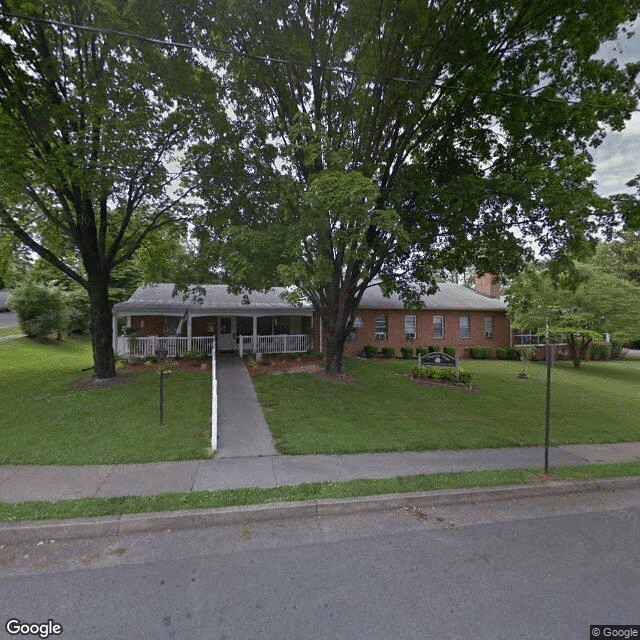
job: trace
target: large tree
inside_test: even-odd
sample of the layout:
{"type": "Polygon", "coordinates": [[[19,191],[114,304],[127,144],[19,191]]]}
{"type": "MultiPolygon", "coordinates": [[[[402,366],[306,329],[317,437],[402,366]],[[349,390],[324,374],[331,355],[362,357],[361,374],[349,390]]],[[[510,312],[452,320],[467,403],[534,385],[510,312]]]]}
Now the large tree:
{"type": "Polygon", "coordinates": [[[101,377],[115,376],[109,285],[113,271],[131,258],[140,246],[184,213],[187,190],[180,188],[180,180],[190,169],[185,157],[186,148],[202,134],[214,135],[217,126],[215,77],[201,72],[191,49],[164,46],[114,32],[121,31],[159,38],[183,37],[183,20],[175,3],[158,1],[89,0],[3,0],[0,6],[0,222],[30,249],[87,290],[91,305],[91,328],[95,375],[101,377]],[[199,127],[206,113],[207,129],[199,127]]]}
{"type": "Polygon", "coordinates": [[[640,285],[631,282],[622,277],[606,272],[599,267],[596,261],[586,263],[576,263],[569,272],[557,274],[542,265],[531,264],[512,281],[506,291],[512,327],[518,329],[533,330],[539,335],[547,334],[552,339],[561,340],[567,344],[570,358],[578,369],[593,343],[603,342],[606,336],[621,343],[640,337],[640,285]]]}
{"type": "Polygon", "coordinates": [[[253,289],[292,284],[319,308],[328,340],[327,373],[339,373],[344,343],[363,292],[377,278],[388,290],[397,289],[411,305],[418,300],[412,280],[432,284],[439,269],[458,271],[473,265],[480,270],[513,271],[532,237],[543,253],[558,257],[563,249],[576,249],[597,227],[591,215],[610,211],[587,180],[593,169],[587,147],[602,141],[606,127],[621,129],[636,104],[635,83],[638,65],[620,67],[594,58],[601,42],[616,36],[619,25],[632,18],[638,4],[631,0],[606,2],[530,0],[221,0],[208,6],[204,44],[217,52],[238,142],[223,153],[214,148],[201,169],[201,193],[208,206],[208,216],[198,227],[211,230],[213,253],[237,286],[253,289]]]}

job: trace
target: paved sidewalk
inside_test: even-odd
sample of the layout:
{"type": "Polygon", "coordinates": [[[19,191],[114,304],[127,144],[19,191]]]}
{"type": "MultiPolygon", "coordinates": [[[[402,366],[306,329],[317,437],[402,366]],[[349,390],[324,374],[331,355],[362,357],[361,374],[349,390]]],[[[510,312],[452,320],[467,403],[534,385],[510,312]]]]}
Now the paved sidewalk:
{"type": "MultiPolygon", "coordinates": [[[[272,487],[312,482],[394,477],[399,476],[488,469],[542,467],[544,460],[544,447],[388,453],[347,455],[269,456],[246,458],[217,458],[212,460],[93,466],[0,466],[0,501],[12,503],[29,500],[55,501],[67,498],[104,497],[212,490],[248,487],[272,487]]],[[[621,443],[617,444],[573,445],[555,447],[550,450],[550,466],[568,466],[596,462],[617,462],[640,461],[640,443],[621,443]]]]}
{"type": "Polygon", "coordinates": [[[255,457],[276,455],[277,451],[249,375],[243,360],[236,355],[222,355],[217,357],[218,399],[218,441],[217,458],[255,457]]]}

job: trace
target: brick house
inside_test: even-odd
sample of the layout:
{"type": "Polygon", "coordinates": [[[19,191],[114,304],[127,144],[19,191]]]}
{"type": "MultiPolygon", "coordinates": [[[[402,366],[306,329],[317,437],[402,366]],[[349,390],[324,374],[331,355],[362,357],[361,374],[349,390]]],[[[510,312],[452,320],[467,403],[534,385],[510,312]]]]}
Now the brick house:
{"type": "Polygon", "coordinates": [[[481,278],[476,279],[476,289],[472,290],[452,283],[439,283],[439,289],[435,294],[423,297],[424,308],[416,310],[405,309],[402,301],[395,294],[385,299],[377,285],[369,288],[361,301],[354,324],[354,328],[344,352],[347,357],[359,355],[366,344],[381,347],[393,347],[399,352],[401,347],[435,346],[440,350],[447,346],[455,347],[457,357],[469,357],[469,347],[484,346],[494,348],[511,346],[511,333],[506,304],[500,297],[500,284],[494,276],[487,274],[481,278]]]}
{"type": "MultiPolygon", "coordinates": [[[[132,353],[133,343],[128,337],[119,336],[118,325],[123,323],[136,338],[135,355],[146,355],[161,347],[176,355],[189,349],[210,350],[215,336],[218,351],[236,351],[241,355],[249,351],[268,353],[303,352],[310,348],[323,352],[326,342],[319,313],[310,305],[293,306],[281,298],[282,289],[274,289],[266,293],[254,292],[247,296],[238,296],[228,293],[226,285],[206,285],[202,300],[195,302],[173,294],[174,285],[165,283],[138,288],[129,300],[114,305],[113,317],[114,333],[114,350],[118,353],[132,353]]],[[[511,347],[511,332],[505,302],[500,299],[500,285],[495,277],[486,275],[476,280],[476,291],[450,283],[440,283],[438,293],[423,298],[424,308],[417,310],[406,309],[397,295],[385,298],[376,284],[365,292],[354,321],[354,327],[345,346],[345,357],[359,356],[366,344],[399,349],[405,346],[455,347],[458,357],[468,357],[471,346],[511,347]]]]}

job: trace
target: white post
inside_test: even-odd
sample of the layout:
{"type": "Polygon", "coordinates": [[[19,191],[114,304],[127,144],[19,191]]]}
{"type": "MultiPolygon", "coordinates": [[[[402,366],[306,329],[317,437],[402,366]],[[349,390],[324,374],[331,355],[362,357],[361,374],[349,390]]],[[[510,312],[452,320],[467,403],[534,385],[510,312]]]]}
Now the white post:
{"type": "Polygon", "coordinates": [[[212,427],[211,440],[211,448],[214,453],[217,449],[217,440],[218,436],[217,432],[218,428],[217,419],[217,382],[215,337],[214,337],[212,352],[212,392],[211,423],[212,427]]]}
{"type": "Polygon", "coordinates": [[[243,356],[243,337],[241,334],[239,337],[239,357],[242,358],[243,356]]]}
{"type": "Polygon", "coordinates": [[[112,316],[112,342],[113,350],[115,355],[119,355],[118,352],[118,341],[117,328],[118,324],[117,317],[114,313],[112,316]]]}
{"type": "Polygon", "coordinates": [[[192,317],[190,313],[188,314],[187,329],[187,350],[191,350],[192,348],[192,317]]]}
{"type": "Polygon", "coordinates": [[[252,329],[252,350],[255,354],[257,351],[257,316],[254,316],[252,320],[253,320],[252,329]]]}

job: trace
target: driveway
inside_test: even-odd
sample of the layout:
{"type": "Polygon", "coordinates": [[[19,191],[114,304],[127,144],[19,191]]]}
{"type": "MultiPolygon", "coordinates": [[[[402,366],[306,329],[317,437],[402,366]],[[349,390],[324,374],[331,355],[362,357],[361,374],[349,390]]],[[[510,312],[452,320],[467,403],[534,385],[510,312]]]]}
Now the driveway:
{"type": "Polygon", "coordinates": [[[18,325],[18,320],[17,313],[12,311],[7,312],[0,312],[0,328],[10,327],[18,325]]]}

